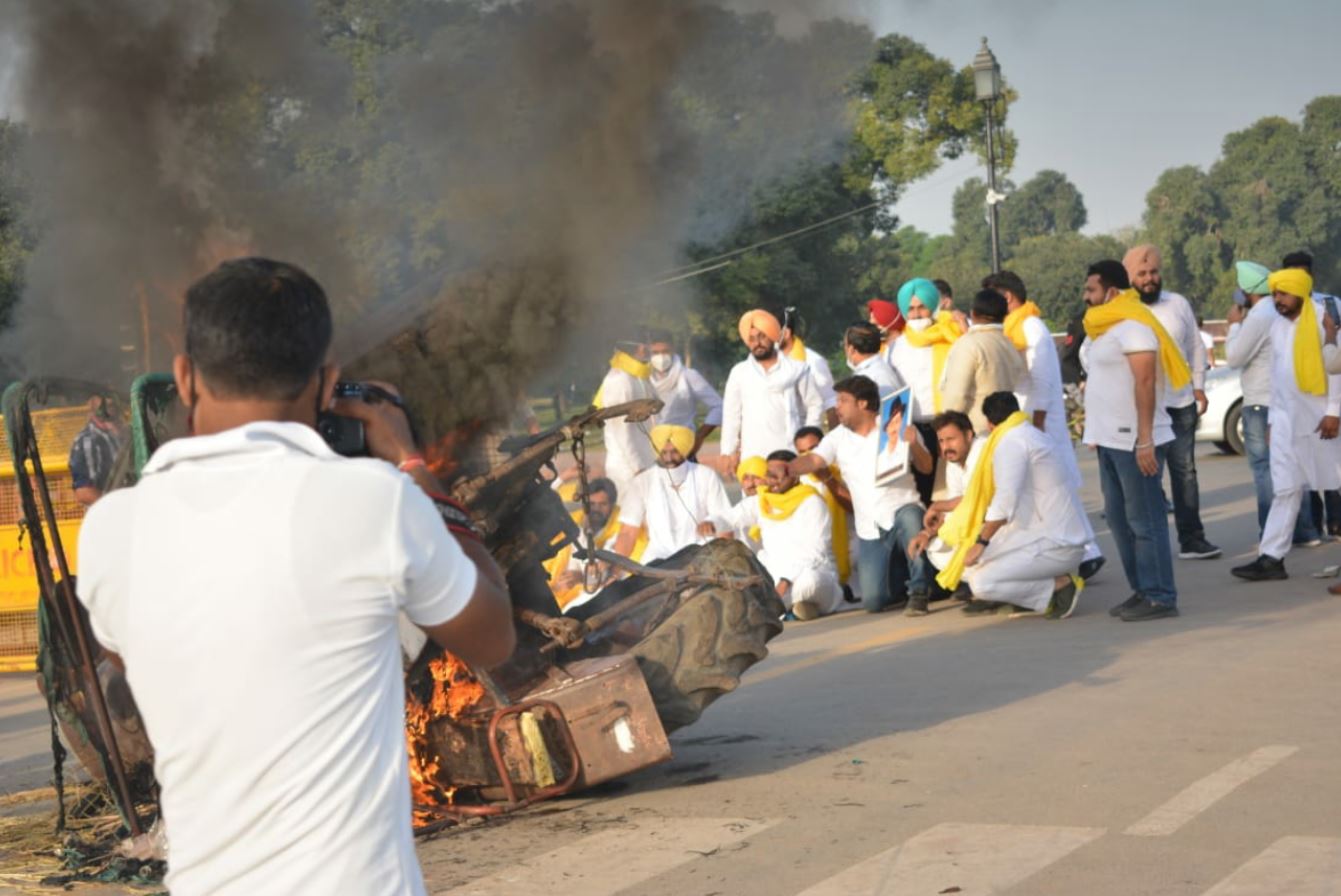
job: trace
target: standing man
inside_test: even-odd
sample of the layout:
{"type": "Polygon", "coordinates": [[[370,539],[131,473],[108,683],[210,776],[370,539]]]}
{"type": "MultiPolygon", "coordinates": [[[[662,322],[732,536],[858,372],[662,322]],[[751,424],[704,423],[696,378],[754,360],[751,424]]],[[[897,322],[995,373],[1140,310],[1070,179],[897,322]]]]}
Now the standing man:
{"type": "Polygon", "coordinates": [[[796,307],[786,307],[784,311],[779,348],[780,352],[794,360],[804,363],[810,370],[812,378],[821,395],[826,422],[831,427],[837,423],[834,413],[835,395],[833,388],[834,378],[827,360],[803,342],[800,333],[803,322],[796,307]]]}
{"type": "Polygon", "coordinates": [[[991,429],[968,481],[964,496],[940,528],[940,539],[956,551],[936,581],[949,592],[957,588],[961,575],[967,579],[975,601],[1009,605],[1060,619],[1072,615],[1083,580],[1076,574],[1089,536],[1082,522],[1084,512],[1065,465],[1056,457],[1052,439],[1031,424],[1012,392],[998,392],[984,397],[983,408],[991,429]]]}
{"type": "Polygon", "coordinates": [[[163,818],[170,829],[166,884],[174,894],[329,893],[424,894],[415,848],[405,734],[404,673],[397,618],[403,613],[435,642],[478,669],[494,666],[509,658],[516,640],[507,586],[462,509],[444,496],[415,446],[404,411],[388,401],[332,400],[340,369],[328,359],[333,325],[325,292],[309,275],[292,265],[258,257],[226,261],[186,291],[183,352],[172,361],[177,393],[189,407],[190,436],[167,441],[152,455],[136,487],[111,491],[87,512],[80,534],[78,592],[98,641],[122,667],[153,742],[163,818]],[[318,411],[330,409],[363,422],[372,458],[346,459],[335,454],[316,431],[318,411]],[[233,653],[246,648],[246,663],[205,661],[233,653]]]}
{"type": "Polygon", "coordinates": [[[1085,285],[1088,378],[1085,393],[1085,444],[1096,447],[1105,512],[1132,595],[1109,612],[1124,621],[1139,621],[1178,616],[1177,595],[1161,481],[1166,452],[1174,437],[1163,397],[1166,383],[1176,391],[1191,381],[1186,361],[1158,319],[1130,287],[1125,267],[1115,260],[1103,260],[1090,266],[1085,285]]]}
{"type": "Polygon", "coordinates": [[[69,457],[69,466],[75,498],[84,506],[90,506],[102,496],[108,487],[112,472],[125,441],[125,434],[111,398],[104,396],[94,396],[88,403],[89,419],[73,441],[69,457]]]}
{"type": "Polygon", "coordinates": [[[906,550],[921,529],[923,509],[915,489],[906,479],[882,487],[875,484],[876,464],[880,438],[879,416],[880,402],[877,386],[865,376],[852,376],[835,384],[840,426],[828,433],[813,451],[791,462],[791,472],[798,476],[815,473],[828,464],[838,464],[851,497],[858,540],[858,573],[863,605],[868,612],[879,612],[904,600],[905,592],[909,611],[915,613],[925,612],[928,584],[924,557],[909,558],[906,550]]]}
{"type": "Polygon", "coordinates": [[[1272,390],[1272,353],[1271,332],[1278,315],[1268,287],[1269,270],[1264,266],[1250,261],[1238,261],[1235,266],[1239,295],[1243,296],[1242,304],[1236,299],[1227,316],[1229,324],[1225,344],[1226,364],[1240,371],[1243,400],[1241,411],[1244,447],[1255,485],[1260,536],[1273,500],[1268,435],[1268,419],[1272,390]]]}
{"type": "Polygon", "coordinates": [[[889,362],[889,355],[896,340],[903,331],[907,323],[895,303],[879,299],[870,299],[866,305],[868,322],[878,327],[882,338],[882,353],[889,362]]]}
{"type": "MultiPolygon", "coordinates": [[[[603,421],[605,455],[604,474],[613,481],[619,494],[627,494],[635,476],[656,463],[656,453],[650,444],[650,423],[646,421],[632,422],[623,417],[603,421]]],[[[646,345],[641,343],[622,343],[615,350],[609,362],[609,369],[593,402],[598,408],[611,407],[625,402],[656,397],[650,378],[651,373],[646,345]]]]}
{"type": "Polygon", "coordinates": [[[1341,415],[1341,376],[1328,374],[1323,361],[1323,309],[1312,297],[1312,278],[1300,268],[1276,270],[1267,280],[1278,315],[1272,322],[1271,339],[1272,369],[1269,419],[1270,435],[1270,459],[1273,499],[1259,544],[1259,556],[1251,563],[1232,569],[1234,576],[1252,581],[1287,579],[1283,560],[1289,550],[1305,490],[1329,490],[1341,487],[1341,440],[1337,439],[1341,415]]]}
{"type": "Polygon", "coordinates": [[[836,611],[843,603],[843,594],[831,548],[831,519],[829,510],[819,489],[801,482],[789,467],[798,455],[781,449],[767,458],[767,486],[751,498],[745,498],[725,515],[714,520],[719,529],[734,532],[758,527],[762,547],[756,555],[773,578],[778,595],[798,620],[808,621],[836,611]]]}
{"type": "Polygon", "coordinates": [[[981,408],[982,398],[995,392],[1020,390],[1028,387],[1028,371],[1020,354],[1003,332],[1003,325],[1007,312],[1006,298],[994,290],[986,289],[976,294],[972,308],[971,325],[967,333],[954,344],[947,357],[941,384],[942,402],[944,410],[957,410],[967,414],[978,432],[987,431],[987,422],[981,408]]]}
{"type": "Polygon", "coordinates": [[[657,416],[657,422],[696,429],[695,440],[690,459],[694,459],[706,438],[722,423],[722,397],[698,371],[685,366],[679,355],[674,352],[669,333],[657,332],[650,335],[650,382],[656,395],[664,404],[657,416]],[[695,427],[700,406],[705,414],[703,423],[695,427]]]}
{"type": "Polygon", "coordinates": [[[621,526],[615,547],[616,553],[631,557],[641,531],[645,530],[647,542],[641,562],[649,564],[668,557],[691,544],[702,544],[713,537],[714,529],[711,520],[728,514],[731,506],[719,476],[708,468],[687,460],[694,443],[694,432],[688,428],[662,424],[653,429],[651,439],[658,452],[656,464],[636,477],[625,501],[620,518],[621,526]]]}
{"type": "Polygon", "coordinates": [[[953,290],[950,284],[944,279],[936,279],[932,281],[939,295],[938,310],[947,311],[954,311],[954,301],[953,290]]]}
{"type": "Polygon", "coordinates": [[[865,376],[876,384],[882,398],[905,387],[905,382],[881,355],[881,333],[875,325],[867,323],[858,323],[848,327],[844,335],[844,350],[848,365],[853,375],[865,376]]]}
{"type": "MultiPolygon", "coordinates": [[[[984,278],[983,287],[997,291],[1005,297],[1008,310],[1003,326],[1004,334],[1021,354],[1027,370],[1027,387],[1016,394],[1023,410],[1036,428],[1044,432],[1053,440],[1057,459],[1066,467],[1074,491],[1080,493],[1083,483],[1067,423],[1060,362],[1052,335],[1037,305],[1028,299],[1025,282],[1014,272],[1004,270],[984,278]]],[[[1082,579],[1092,578],[1105,562],[1087,516],[1082,513],[1082,524],[1088,532],[1085,557],[1080,570],[1082,579]]]]}
{"type": "Polygon", "coordinates": [[[1174,439],[1167,452],[1167,458],[1181,559],[1212,559],[1221,555],[1221,549],[1206,540],[1199,510],[1199,491],[1195,460],[1195,436],[1198,418],[1206,409],[1204,349],[1191,305],[1182,295],[1162,290],[1161,255],[1154,245],[1144,244],[1129,249],[1123,260],[1131,284],[1174,342],[1191,372],[1191,381],[1186,386],[1170,391],[1166,398],[1174,439]]]}
{"type": "Polygon", "coordinates": [[[728,473],[738,465],[742,456],[766,456],[774,451],[790,448],[793,433],[803,425],[819,425],[823,411],[823,398],[807,365],[781,354],[778,349],[782,327],[772,314],[758,309],[744,313],[737,329],[751,356],[732,367],[725,387],[721,450],[728,473]]]}

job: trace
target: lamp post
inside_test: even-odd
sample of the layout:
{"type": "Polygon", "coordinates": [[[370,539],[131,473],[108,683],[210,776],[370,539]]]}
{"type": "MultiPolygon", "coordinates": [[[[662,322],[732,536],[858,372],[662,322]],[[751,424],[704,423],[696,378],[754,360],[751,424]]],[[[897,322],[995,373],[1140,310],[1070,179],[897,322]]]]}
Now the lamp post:
{"type": "Polygon", "coordinates": [[[987,38],[983,36],[981,48],[975,56],[972,65],[976,99],[983,103],[986,114],[988,182],[987,199],[990,233],[992,272],[998,272],[1001,266],[998,227],[998,215],[997,204],[1005,197],[997,192],[996,175],[996,140],[994,115],[996,103],[1002,94],[1000,67],[994,55],[988,47],[987,38]]]}

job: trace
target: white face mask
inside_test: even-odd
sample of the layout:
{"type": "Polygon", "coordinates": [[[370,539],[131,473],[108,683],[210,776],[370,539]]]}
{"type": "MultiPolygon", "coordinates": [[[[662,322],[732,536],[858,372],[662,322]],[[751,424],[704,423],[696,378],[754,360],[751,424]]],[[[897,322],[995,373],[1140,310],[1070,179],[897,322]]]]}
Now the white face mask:
{"type": "Polygon", "coordinates": [[[655,353],[650,356],[650,364],[653,369],[660,373],[665,373],[672,367],[673,361],[673,356],[668,353],[655,353]]]}
{"type": "Polygon", "coordinates": [[[673,468],[664,468],[672,485],[678,487],[684,484],[689,474],[689,467],[687,463],[683,463],[673,468]]]}
{"type": "Polygon", "coordinates": [[[909,320],[905,327],[916,331],[920,331],[924,330],[933,324],[933,320],[929,318],[923,318],[919,319],[909,320]]]}

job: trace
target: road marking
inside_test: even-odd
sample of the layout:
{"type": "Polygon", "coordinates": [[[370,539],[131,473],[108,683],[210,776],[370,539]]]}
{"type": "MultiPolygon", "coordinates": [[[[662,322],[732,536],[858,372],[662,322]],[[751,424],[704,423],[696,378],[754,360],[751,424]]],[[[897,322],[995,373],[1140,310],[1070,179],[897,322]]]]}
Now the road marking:
{"type": "Polygon", "coordinates": [[[1236,760],[1191,785],[1125,830],[1125,834],[1137,836],[1168,836],[1244,784],[1267,771],[1296,752],[1297,746],[1275,745],[1261,748],[1246,756],[1236,760]]]}
{"type": "Polygon", "coordinates": [[[757,674],[751,674],[742,682],[743,686],[771,680],[793,672],[800,671],[841,658],[914,639],[929,632],[930,628],[923,626],[915,626],[904,629],[894,629],[884,634],[861,641],[832,648],[802,660],[798,660],[771,668],[757,674]]]}
{"type": "Polygon", "coordinates": [[[896,896],[953,892],[961,896],[985,896],[1011,887],[1103,835],[1103,828],[944,823],[931,828],[898,846],[853,866],[803,891],[797,896],[896,896]]]}
{"type": "Polygon", "coordinates": [[[645,824],[623,823],[619,829],[593,834],[546,853],[528,858],[514,866],[447,891],[447,896],[515,896],[520,893],[554,893],[556,882],[562,881],[562,892],[594,896],[612,896],[686,863],[700,860],[775,825],[778,821],[725,818],[664,818],[645,824]]]}
{"type": "Polygon", "coordinates": [[[1334,896],[1341,881],[1341,840],[1333,838],[1309,837],[1286,837],[1281,839],[1206,892],[1203,896],[1275,896],[1282,893],[1291,896],[1334,896]]]}

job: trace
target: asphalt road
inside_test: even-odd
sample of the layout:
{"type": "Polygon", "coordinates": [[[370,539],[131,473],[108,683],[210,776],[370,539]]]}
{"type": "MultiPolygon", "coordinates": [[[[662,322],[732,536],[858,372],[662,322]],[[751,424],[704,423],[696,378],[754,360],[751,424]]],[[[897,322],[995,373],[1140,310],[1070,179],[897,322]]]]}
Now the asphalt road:
{"type": "MultiPolygon", "coordinates": [[[[1290,581],[1253,586],[1230,577],[1229,566],[1252,557],[1257,532],[1244,460],[1207,454],[1200,458],[1204,522],[1226,557],[1213,561],[1176,561],[1182,617],[1132,625],[1109,618],[1105,610],[1129,593],[1115,559],[1088,588],[1071,620],[970,618],[948,607],[925,618],[849,613],[811,623],[791,623],[741,687],[672,739],[673,761],[577,798],[552,802],[505,820],[456,830],[419,845],[431,892],[455,896],[536,893],[552,896],[684,896],[999,893],[1067,896],[1341,894],[1341,722],[1335,682],[1341,679],[1341,602],[1308,573],[1341,561],[1341,545],[1298,551],[1287,560],[1290,581]]],[[[41,771],[46,736],[36,702],[20,697],[27,681],[0,680],[0,790],[41,771]]],[[[1105,543],[1093,462],[1086,457],[1088,508],[1105,543]]]]}

